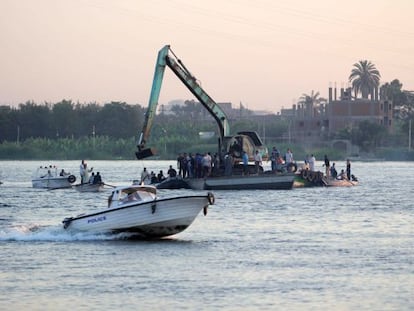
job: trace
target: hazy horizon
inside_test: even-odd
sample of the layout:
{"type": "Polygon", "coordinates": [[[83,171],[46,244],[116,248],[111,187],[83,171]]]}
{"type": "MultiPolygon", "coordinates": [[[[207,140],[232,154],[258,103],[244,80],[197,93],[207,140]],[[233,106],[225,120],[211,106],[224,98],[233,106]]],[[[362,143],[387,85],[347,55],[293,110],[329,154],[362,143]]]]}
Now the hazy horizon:
{"type": "MultiPolygon", "coordinates": [[[[384,0],[350,1],[338,3],[320,0],[313,1],[295,0],[287,3],[268,0],[249,1],[245,0],[210,1],[158,0],[151,1],[45,0],[0,0],[0,37],[2,42],[0,64],[0,104],[13,105],[32,100],[38,103],[49,102],[55,103],[65,99],[83,103],[119,101],[147,106],[157,54],[164,45],[169,44],[175,53],[198,79],[208,94],[217,102],[232,102],[234,107],[241,103],[250,109],[277,112],[294,104],[303,93],[319,92],[322,97],[328,97],[328,86],[347,87],[353,64],[361,60],[370,60],[381,73],[381,84],[399,79],[405,90],[414,90],[414,30],[412,18],[414,2],[407,0],[392,1],[384,0]]],[[[160,105],[178,99],[194,99],[192,95],[167,67],[160,98],[160,105]]]]}

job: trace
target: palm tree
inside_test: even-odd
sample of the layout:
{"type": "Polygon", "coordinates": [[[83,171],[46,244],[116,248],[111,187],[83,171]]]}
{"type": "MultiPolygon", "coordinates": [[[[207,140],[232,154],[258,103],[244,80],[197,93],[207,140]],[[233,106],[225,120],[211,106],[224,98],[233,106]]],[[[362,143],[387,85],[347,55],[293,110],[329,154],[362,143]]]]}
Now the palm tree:
{"type": "Polygon", "coordinates": [[[327,99],[319,97],[320,93],[316,91],[316,93],[312,90],[310,95],[303,93],[299,100],[298,104],[302,104],[307,112],[309,114],[313,116],[313,112],[315,108],[319,108],[320,107],[315,107],[319,104],[320,104],[327,101],[325,100],[327,99]]]}
{"type": "Polygon", "coordinates": [[[380,77],[381,77],[379,72],[376,68],[374,64],[366,60],[362,60],[352,66],[356,67],[353,68],[350,76],[349,77],[349,82],[352,82],[352,87],[354,91],[356,97],[358,93],[362,93],[362,98],[367,99],[370,94],[372,98],[373,91],[379,86],[380,77]]]}
{"type": "Polygon", "coordinates": [[[299,103],[304,104],[317,104],[321,102],[326,101],[326,99],[322,98],[319,97],[320,93],[318,92],[314,93],[314,91],[312,90],[310,95],[303,93],[301,97],[299,99],[299,103]]]}

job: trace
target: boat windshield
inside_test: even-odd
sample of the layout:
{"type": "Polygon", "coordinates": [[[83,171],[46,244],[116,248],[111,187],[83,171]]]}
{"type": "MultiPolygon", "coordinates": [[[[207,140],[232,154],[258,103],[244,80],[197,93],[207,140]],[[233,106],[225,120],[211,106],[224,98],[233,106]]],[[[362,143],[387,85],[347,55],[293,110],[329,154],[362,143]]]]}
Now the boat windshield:
{"type": "Polygon", "coordinates": [[[140,196],[140,198],[144,201],[153,200],[155,198],[154,194],[151,193],[146,191],[139,191],[135,193],[140,196]]]}
{"type": "Polygon", "coordinates": [[[32,174],[33,178],[44,178],[49,177],[47,178],[53,177],[57,177],[57,168],[55,167],[50,167],[44,166],[46,167],[40,167],[32,174]]]}
{"type": "Polygon", "coordinates": [[[134,201],[146,201],[153,200],[155,197],[155,195],[150,192],[145,191],[141,191],[137,190],[139,191],[132,191],[134,192],[128,191],[122,191],[120,195],[120,200],[124,203],[134,201]]]}

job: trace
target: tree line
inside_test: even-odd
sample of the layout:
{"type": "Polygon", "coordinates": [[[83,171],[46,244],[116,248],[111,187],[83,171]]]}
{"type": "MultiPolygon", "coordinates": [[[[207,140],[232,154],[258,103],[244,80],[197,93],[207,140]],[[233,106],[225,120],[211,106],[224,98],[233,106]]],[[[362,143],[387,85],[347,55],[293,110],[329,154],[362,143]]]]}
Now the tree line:
{"type": "MultiPolygon", "coordinates": [[[[85,104],[75,103],[69,100],[64,100],[55,104],[48,103],[40,104],[30,101],[16,107],[0,106],[0,159],[75,159],[84,158],[107,159],[134,159],[138,137],[142,128],[146,109],[140,105],[130,105],[123,102],[112,102],[102,105],[94,103],[85,104]]],[[[200,132],[217,132],[217,124],[211,115],[200,105],[191,100],[182,105],[174,105],[169,112],[161,112],[155,116],[149,141],[146,146],[155,148],[160,158],[165,159],[174,159],[180,152],[217,152],[217,136],[208,139],[201,137],[200,132]]],[[[281,140],[288,127],[288,122],[274,115],[255,117],[248,113],[244,119],[230,120],[232,133],[245,130],[251,130],[256,131],[269,141],[281,140]]]]}
{"type": "Polygon", "coordinates": [[[78,138],[98,135],[116,138],[123,138],[130,137],[135,134],[140,129],[141,123],[145,110],[139,105],[130,105],[120,102],[112,102],[101,106],[95,103],[83,105],[75,102],[64,100],[55,104],[46,103],[44,104],[37,104],[31,101],[21,104],[16,108],[5,106],[0,106],[0,143],[7,141],[14,141],[19,142],[24,141],[30,138],[44,138],[48,139],[69,138],[79,139],[78,138]]]}
{"type": "MultiPolygon", "coordinates": [[[[101,105],[94,103],[85,104],[75,103],[69,100],[64,100],[55,104],[48,103],[40,104],[30,101],[16,107],[0,106],[0,159],[134,159],[138,137],[142,127],[146,108],[138,104],[132,105],[122,102],[112,102],[101,105]]],[[[217,124],[201,105],[187,100],[183,106],[175,105],[169,112],[163,111],[155,116],[147,147],[154,147],[160,159],[174,159],[180,152],[215,152],[217,148],[217,136],[207,139],[201,137],[199,132],[217,132],[217,124]]],[[[351,129],[344,129],[325,139],[348,139],[366,152],[375,152],[382,148],[388,148],[400,155],[399,147],[407,146],[408,123],[414,117],[414,95],[401,89],[402,85],[397,79],[382,86],[381,90],[395,104],[394,133],[387,133],[382,126],[366,121],[351,129]]],[[[299,160],[307,153],[300,144],[295,144],[294,138],[289,135],[289,119],[278,115],[257,116],[252,113],[246,113],[244,117],[235,117],[229,120],[232,134],[245,130],[256,131],[268,147],[277,145],[280,150],[289,147],[294,148],[299,160]]],[[[321,155],[327,152],[331,155],[336,150],[320,150],[321,155]]]]}

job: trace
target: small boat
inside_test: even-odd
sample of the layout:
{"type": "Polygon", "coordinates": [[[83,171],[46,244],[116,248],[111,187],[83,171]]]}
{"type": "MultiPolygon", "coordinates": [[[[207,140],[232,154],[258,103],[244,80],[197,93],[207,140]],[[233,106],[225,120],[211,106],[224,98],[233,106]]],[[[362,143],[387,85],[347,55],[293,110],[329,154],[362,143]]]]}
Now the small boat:
{"type": "Polygon", "coordinates": [[[99,192],[104,190],[104,183],[82,183],[84,184],[79,184],[73,185],[73,188],[78,191],[81,192],[99,192]]]}
{"type": "Polygon", "coordinates": [[[70,188],[76,180],[76,176],[69,173],[66,173],[63,169],[59,174],[56,166],[48,166],[50,167],[44,166],[46,167],[39,167],[33,175],[32,180],[32,184],[33,188],[56,189],[66,188],[70,188]]]}
{"type": "Polygon", "coordinates": [[[326,186],[329,187],[350,187],[358,185],[359,183],[357,179],[352,179],[350,180],[346,179],[342,179],[326,178],[327,182],[326,186]]]}
{"type": "Polygon", "coordinates": [[[108,199],[108,208],[81,215],[66,218],[62,221],[64,229],[77,232],[76,231],[98,233],[130,233],[133,237],[148,238],[160,238],[173,235],[181,232],[190,226],[201,210],[203,210],[206,216],[208,206],[214,203],[214,196],[211,192],[206,195],[194,195],[158,198],[156,194],[157,189],[153,186],[141,185],[130,185],[132,186],[118,187],[114,189],[108,199]]]}

